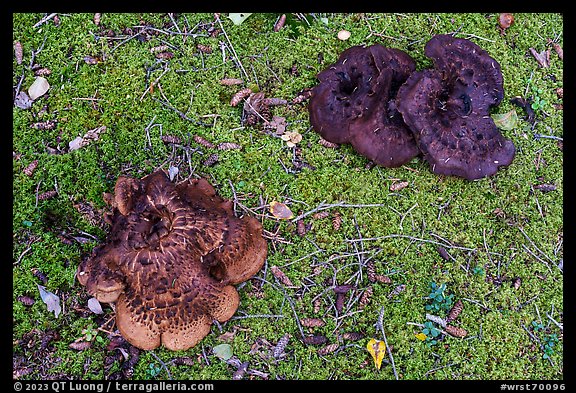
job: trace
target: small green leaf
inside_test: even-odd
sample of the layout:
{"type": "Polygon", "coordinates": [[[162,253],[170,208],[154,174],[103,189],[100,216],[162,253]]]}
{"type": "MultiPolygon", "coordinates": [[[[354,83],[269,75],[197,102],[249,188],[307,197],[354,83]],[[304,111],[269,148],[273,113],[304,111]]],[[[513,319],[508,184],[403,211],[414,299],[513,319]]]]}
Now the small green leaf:
{"type": "Polygon", "coordinates": [[[248,18],[253,13],[229,13],[228,17],[230,18],[235,25],[239,25],[244,22],[244,20],[248,18]]]}
{"type": "Polygon", "coordinates": [[[225,344],[220,344],[213,347],[213,351],[214,355],[223,360],[227,360],[231,358],[233,355],[231,345],[223,343],[225,344]]]}
{"type": "MultiPolygon", "coordinates": [[[[492,117],[496,126],[502,130],[509,131],[515,128],[518,122],[518,117],[516,112],[513,108],[512,110],[506,113],[500,114],[493,114],[492,117]]],[[[536,104],[536,108],[534,108],[534,102],[532,105],[534,110],[538,108],[538,104],[536,104]]]]}

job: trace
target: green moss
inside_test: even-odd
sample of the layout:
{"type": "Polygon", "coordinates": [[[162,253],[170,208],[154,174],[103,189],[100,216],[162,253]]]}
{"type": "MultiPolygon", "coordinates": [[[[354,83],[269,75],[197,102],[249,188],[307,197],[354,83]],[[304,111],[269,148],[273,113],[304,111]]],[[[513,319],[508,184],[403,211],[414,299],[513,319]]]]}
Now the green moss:
{"type": "MultiPolygon", "coordinates": [[[[241,203],[258,214],[269,234],[267,267],[253,280],[239,286],[241,303],[235,318],[218,326],[197,346],[182,353],[154,350],[174,379],[230,379],[236,368],[215,357],[211,350],[223,332],[234,332],[231,346],[235,357],[272,379],[395,379],[391,364],[385,362],[378,372],[365,348],[369,338],[383,339],[375,324],[382,309],[387,342],[392,346],[396,369],[400,379],[563,379],[563,345],[557,345],[550,361],[542,358],[542,349],[528,334],[532,321],[542,321],[549,335],[560,331],[545,315],[549,314],[561,323],[563,275],[555,265],[563,258],[563,154],[555,139],[535,138],[535,134],[563,138],[563,115],[556,89],[563,87],[563,63],[552,49],[549,68],[540,68],[528,49],[546,50],[548,37],[563,45],[563,15],[554,14],[515,14],[515,24],[503,32],[497,27],[497,14],[308,14],[307,22],[292,14],[284,30],[272,31],[278,14],[254,14],[237,27],[222,15],[226,35],[210,36],[211,28],[221,27],[212,14],[176,14],[179,27],[198,36],[149,32],[130,39],[142,23],[167,32],[172,22],[167,14],[103,14],[97,27],[92,14],[61,14],[59,26],[50,21],[34,29],[42,14],[13,14],[13,41],[21,42],[25,58],[20,66],[13,59],[13,86],[23,74],[22,91],[31,85],[35,74],[28,68],[31,53],[45,43],[34,62],[50,69],[50,91],[27,110],[13,109],[13,198],[13,288],[14,356],[32,356],[42,343],[18,344],[33,332],[60,332],[47,348],[52,366],[36,368],[23,379],[65,374],[69,378],[102,379],[121,369],[121,363],[104,366],[109,336],[100,330],[102,341],[81,352],[68,347],[88,328],[95,329],[114,314],[108,307],[103,317],[82,314],[89,296],[74,278],[77,266],[99,242],[62,242],[71,236],[105,238],[105,232],[74,207],[78,203],[88,203],[96,209],[105,208],[101,193],[111,191],[119,174],[142,176],[159,167],[178,166],[180,179],[200,176],[208,178],[224,198],[238,196],[241,203]],[[333,149],[324,148],[310,126],[305,103],[272,108],[273,115],[286,117],[288,128],[303,134],[299,159],[315,168],[294,168],[294,151],[258,127],[241,123],[242,105],[232,107],[229,100],[241,87],[250,86],[268,96],[289,100],[317,83],[316,76],[350,46],[379,43],[407,51],[422,70],[432,64],[424,54],[424,45],[433,34],[454,32],[479,44],[501,64],[506,97],[494,113],[516,110],[520,119],[516,129],[502,132],[518,149],[514,162],[490,178],[472,182],[434,175],[419,157],[400,168],[367,168],[368,161],[346,145],[333,149]],[[415,338],[426,318],[426,299],[432,282],[447,284],[447,292],[464,301],[464,310],[454,324],[469,331],[465,339],[447,336],[432,348],[415,338]],[[298,215],[324,204],[384,204],[379,207],[333,207],[326,218],[304,217],[310,229],[303,237],[297,234],[296,223],[274,219],[266,209],[271,200],[285,202],[298,215]],[[509,102],[511,97],[537,95],[549,103],[531,126],[522,110],[509,102]],[[297,320],[321,317],[327,324],[319,328],[302,328],[305,334],[324,335],[328,341],[324,345],[304,345],[297,320]],[[37,283],[61,297],[64,312],[57,319],[40,300],[37,283]],[[107,127],[98,140],[74,152],[67,152],[68,142],[102,125],[107,127]],[[343,315],[336,313],[333,284],[354,284],[347,296],[343,315]],[[213,150],[193,142],[195,134],[217,143],[232,142],[242,145],[242,150],[213,150]],[[373,259],[377,273],[390,276],[392,284],[368,281],[365,259],[373,259]],[[283,288],[271,273],[270,266],[279,266],[296,288],[283,288]],[[285,334],[291,335],[283,357],[275,360],[272,349],[285,334]],[[174,57],[168,60],[157,59],[150,49],[167,44],[174,57]],[[58,125],[52,130],[33,129],[31,123],[56,119],[58,125]],[[362,310],[358,297],[370,286],[374,293],[362,310]],[[221,78],[243,78],[243,86],[222,86],[221,78]],[[164,134],[181,138],[183,147],[162,143],[164,134]],[[317,351],[327,344],[340,344],[339,350],[321,356],[317,351]],[[353,343],[342,338],[344,332],[362,333],[364,338],[353,343]],[[36,195],[49,190],[59,191],[53,199],[36,201],[36,195]],[[180,355],[193,359],[193,365],[179,366],[171,361],[180,355]],[[202,162],[212,153],[218,153],[219,163],[208,168],[202,162]],[[339,41],[336,34],[343,28],[352,32],[349,41],[339,41]],[[38,168],[28,177],[22,170],[38,159],[38,168]],[[444,260],[436,249],[442,243],[452,258],[444,260]],[[394,192],[390,186],[404,180],[409,186],[394,192]],[[543,192],[534,185],[553,184],[555,191],[543,192]],[[86,55],[102,59],[97,65],[86,64],[86,55]],[[196,44],[211,46],[212,53],[200,53],[196,44]],[[27,307],[19,299],[23,295],[36,300],[27,307]],[[332,222],[337,212],[342,222],[337,230],[332,222]],[[189,119],[160,103],[165,100],[189,119]],[[391,294],[401,284],[405,290],[391,294]],[[38,270],[48,279],[41,282],[38,270]]],[[[134,379],[164,379],[169,375],[153,353],[143,352],[134,369],[134,379]]]]}

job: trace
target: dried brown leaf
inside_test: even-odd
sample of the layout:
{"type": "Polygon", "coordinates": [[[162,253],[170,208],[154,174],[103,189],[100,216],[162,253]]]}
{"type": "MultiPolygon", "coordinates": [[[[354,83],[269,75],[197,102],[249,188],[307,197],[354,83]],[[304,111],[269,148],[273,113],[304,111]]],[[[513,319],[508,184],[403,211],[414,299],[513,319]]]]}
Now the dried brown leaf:
{"type": "Polygon", "coordinates": [[[446,332],[455,337],[463,338],[464,337],[467,335],[467,331],[465,329],[458,327],[450,325],[448,325],[444,328],[446,332]]]}
{"type": "Polygon", "coordinates": [[[445,248],[440,246],[436,248],[438,249],[437,250],[440,255],[444,260],[449,261],[451,260],[451,258],[449,254],[445,248]]]}
{"type": "Polygon", "coordinates": [[[31,177],[33,174],[38,165],[38,160],[33,160],[27,167],[23,169],[23,173],[28,176],[31,177]]]}
{"type": "Polygon", "coordinates": [[[540,66],[540,67],[544,68],[548,68],[549,67],[550,57],[550,49],[545,50],[539,53],[533,48],[529,48],[529,50],[532,55],[536,60],[540,66]]]}
{"type": "Polygon", "coordinates": [[[230,342],[234,339],[235,335],[235,331],[228,331],[218,336],[217,338],[219,341],[230,342]]]}
{"type": "Polygon", "coordinates": [[[338,343],[332,343],[334,344],[330,344],[324,347],[319,349],[317,352],[319,355],[323,356],[336,351],[340,346],[338,343]]]}
{"type": "Polygon", "coordinates": [[[82,137],[78,137],[73,140],[69,142],[69,151],[73,151],[81,148],[87,145],[92,141],[97,141],[99,138],[102,132],[106,131],[107,127],[105,126],[100,126],[100,127],[87,131],[82,137]]]}
{"type": "Polygon", "coordinates": [[[17,40],[14,44],[14,50],[17,64],[19,65],[22,63],[23,57],[23,49],[21,43],[18,41],[17,40]]]}
{"type": "Polygon", "coordinates": [[[300,323],[301,321],[302,326],[309,327],[321,327],[325,325],[326,323],[322,319],[316,318],[301,318],[300,323]]]}
{"type": "Polygon", "coordinates": [[[95,13],[93,19],[95,25],[98,26],[100,25],[101,17],[101,13],[95,13]]]}
{"type": "Polygon", "coordinates": [[[291,281],[281,269],[276,266],[272,266],[270,269],[275,278],[279,280],[282,284],[289,287],[293,287],[294,286],[292,282],[291,281]]]}
{"type": "Polygon", "coordinates": [[[287,205],[283,203],[275,201],[272,201],[269,206],[269,210],[275,218],[288,220],[294,217],[293,213],[287,205]]]}
{"type": "Polygon", "coordinates": [[[20,91],[18,95],[15,97],[14,104],[17,107],[24,110],[29,109],[32,105],[33,102],[25,91],[20,91]]]}
{"type": "Polygon", "coordinates": [[[560,59],[563,60],[563,50],[561,46],[558,43],[554,42],[550,39],[548,39],[548,43],[552,45],[553,48],[557,54],[560,59]]]}
{"type": "Polygon", "coordinates": [[[253,91],[249,88],[244,88],[235,93],[230,102],[231,107],[232,106],[236,106],[245,98],[251,95],[253,91]]]}

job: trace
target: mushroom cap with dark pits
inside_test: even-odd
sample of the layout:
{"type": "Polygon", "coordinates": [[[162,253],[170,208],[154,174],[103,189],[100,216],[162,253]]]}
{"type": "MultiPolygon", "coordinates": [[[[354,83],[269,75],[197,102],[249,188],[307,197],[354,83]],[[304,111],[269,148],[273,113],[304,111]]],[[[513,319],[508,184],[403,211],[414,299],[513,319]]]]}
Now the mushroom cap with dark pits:
{"type": "Polygon", "coordinates": [[[79,265],[77,273],[78,280],[100,302],[116,302],[116,322],[121,334],[133,345],[142,349],[154,349],[162,344],[172,350],[184,350],[194,346],[209,333],[213,319],[222,322],[232,317],[239,304],[239,296],[234,285],[247,280],[257,273],[263,265],[267,256],[267,244],[262,235],[262,227],[259,221],[252,217],[237,218],[234,214],[231,202],[218,196],[212,186],[205,179],[191,180],[173,184],[164,171],[157,171],[139,180],[123,176],[117,180],[113,201],[112,227],[105,244],[95,248],[90,256],[79,265]]]}
{"type": "Polygon", "coordinates": [[[471,180],[493,175],[499,167],[510,165],[515,155],[515,147],[511,141],[503,137],[490,116],[490,109],[501,102],[504,94],[502,73],[499,64],[486,51],[467,39],[455,38],[450,35],[436,35],[425,45],[425,54],[433,60],[435,68],[413,73],[399,90],[396,98],[397,106],[405,122],[414,133],[418,146],[433,172],[438,174],[459,176],[471,180]]]}
{"type": "Polygon", "coordinates": [[[353,46],[342,52],[337,62],[318,74],[319,83],[312,89],[309,105],[310,122],[314,129],[327,141],[340,144],[349,142],[357,152],[381,166],[390,167],[402,166],[420,153],[410,130],[405,124],[395,105],[394,99],[399,88],[415,69],[415,62],[409,55],[398,49],[385,47],[379,44],[368,46],[353,46]]]}

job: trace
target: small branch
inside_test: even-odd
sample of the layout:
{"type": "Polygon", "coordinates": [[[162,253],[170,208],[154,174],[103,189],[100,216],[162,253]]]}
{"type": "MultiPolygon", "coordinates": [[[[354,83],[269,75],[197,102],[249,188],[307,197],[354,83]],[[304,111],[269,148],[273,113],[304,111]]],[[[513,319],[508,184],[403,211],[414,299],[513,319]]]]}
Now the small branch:
{"type": "Polygon", "coordinates": [[[150,351],[150,352],[160,363],[168,375],[168,379],[172,379],[172,374],[170,374],[170,370],[168,370],[168,366],[165,365],[167,364],[163,362],[154,352],[155,351],[150,351]]]}
{"type": "Polygon", "coordinates": [[[546,313],[546,315],[555,325],[559,327],[562,332],[563,330],[563,324],[558,322],[554,319],[552,317],[549,313],[546,313]]]}
{"type": "Polygon", "coordinates": [[[224,35],[230,46],[230,48],[241,70],[244,74],[248,82],[250,79],[240,60],[237,55],[233,46],[225,30],[219,17],[215,17],[224,35]]]}
{"type": "Polygon", "coordinates": [[[51,13],[43,18],[38,22],[34,25],[33,24],[33,28],[39,27],[41,25],[45,23],[53,18],[58,14],[56,13],[51,13]]]}
{"type": "Polygon", "coordinates": [[[383,325],[384,306],[382,306],[380,310],[380,311],[378,319],[377,326],[380,330],[382,334],[384,341],[391,363],[394,375],[397,381],[399,379],[398,376],[395,366],[394,360],[388,344],[383,325]]]}
{"type": "MultiPolygon", "coordinates": [[[[314,213],[321,211],[326,210],[337,207],[350,208],[355,208],[378,207],[385,207],[389,205],[385,204],[347,204],[342,202],[333,204],[326,204],[322,201],[319,206],[315,208],[292,219],[291,221],[295,222],[314,213]]],[[[349,240],[349,242],[361,241],[362,239],[355,239],[353,240],[349,240]]],[[[369,239],[363,239],[365,240],[374,240],[374,237],[369,239]]]]}

